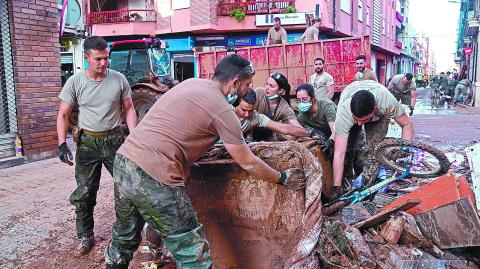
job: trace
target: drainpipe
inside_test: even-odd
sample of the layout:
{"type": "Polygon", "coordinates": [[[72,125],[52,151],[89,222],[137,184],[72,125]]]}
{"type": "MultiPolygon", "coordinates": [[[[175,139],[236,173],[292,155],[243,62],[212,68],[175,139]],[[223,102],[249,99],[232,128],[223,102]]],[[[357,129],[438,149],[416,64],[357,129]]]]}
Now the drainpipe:
{"type": "Polygon", "coordinates": [[[333,30],[335,33],[336,29],[336,4],[337,0],[333,0],[333,30]]]}

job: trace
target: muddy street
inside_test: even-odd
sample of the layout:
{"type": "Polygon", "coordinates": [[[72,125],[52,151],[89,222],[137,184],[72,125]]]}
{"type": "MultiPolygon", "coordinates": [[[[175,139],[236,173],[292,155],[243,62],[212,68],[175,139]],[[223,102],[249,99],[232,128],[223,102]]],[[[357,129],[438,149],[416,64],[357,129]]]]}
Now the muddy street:
{"type": "MultiPolygon", "coordinates": [[[[58,159],[54,158],[0,170],[0,227],[0,268],[104,268],[103,251],[111,236],[111,225],[114,220],[113,183],[111,177],[104,168],[95,211],[95,226],[96,244],[93,250],[87,255],[81,258],[75,258],[72,253],[78,243],[75,232],[75,217],[74,208],[69,202],[69,196],[75,187],[74,168],[61,163],[58,159]]],[[[479,108],[459,108],[452,110],[431,110],[429,106],[429,89],[419,89],[420,101],[413,118],[416,139],[425,143],[434,145],[448,153],[458,153],[464,155],[463,149],[480,139],[480,127],[478,123],[479,108]]],[[[135,259],[129,268],[138,268],[140,264],[135,259]]]]}

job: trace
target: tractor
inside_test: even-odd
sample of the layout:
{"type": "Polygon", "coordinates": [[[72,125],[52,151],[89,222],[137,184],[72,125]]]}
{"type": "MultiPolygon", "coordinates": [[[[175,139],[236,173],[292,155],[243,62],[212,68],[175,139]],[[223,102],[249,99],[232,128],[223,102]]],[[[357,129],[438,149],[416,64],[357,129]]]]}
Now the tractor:
{"type": "MultiPolygon", "coordinates": [[[[158,98],[159,98],[167,91],[179,83],[170,76],[170,59],[166,51],[167,45],[165,41],[151,38],[139,40],[125,40],[113,42],[110,46],[110,61],[109,68],[122,73],[128,81],[132,90],[132,97],[135,109],[139,120],[143,118],[158,98]]],[[[70,128],[78,123],[78,108],[75,107],[70,116],[70,128]]]]}

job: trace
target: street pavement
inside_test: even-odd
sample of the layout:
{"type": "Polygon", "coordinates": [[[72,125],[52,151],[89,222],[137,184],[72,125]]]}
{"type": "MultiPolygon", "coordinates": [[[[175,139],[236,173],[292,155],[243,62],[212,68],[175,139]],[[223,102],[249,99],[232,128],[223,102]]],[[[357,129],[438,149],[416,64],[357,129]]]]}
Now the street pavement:
{"type": "MultiPolygon", "coordinates": [[[[74,208],[69,202],[69,196],[75,188],[74,168],[67,165],[54,158],[0,170],[0,268],[104,268],[103,261],[103,251],[111,235],[111,226],[115,219],[113,193],[113,180],[104,168],[95,211],[95,219],[96,247],[87,255],[80,258],[75,258],[72,251],[78,243],[75,232],[75,219],[74,208]]],[[[480,126],[478,122],[479,108],[460,108],[453,110],[430,110],[429,95],[429,89],[418,89],[419,101],[413,119],[416,139],[440,148],[449,153],[463,153],[464,148],[480,140],[480,126]]]]}

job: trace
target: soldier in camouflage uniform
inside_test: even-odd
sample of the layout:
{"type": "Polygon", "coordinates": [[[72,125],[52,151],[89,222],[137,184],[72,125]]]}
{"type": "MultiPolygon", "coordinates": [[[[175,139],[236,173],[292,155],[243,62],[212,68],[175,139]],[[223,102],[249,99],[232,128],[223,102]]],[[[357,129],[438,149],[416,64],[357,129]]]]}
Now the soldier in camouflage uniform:
{"type": "Polygon", "coordinates": [[[344,171],[344,162],[347,149],[354,146],[363,124],[366,134],[366,145],[363,154],[364,167],[363,178],[366,185],[371,185],[376,178],[379,163],[373,154],[375,146],[383,140],[387,132],[390,118],[394,118],[402,128],[402,138],[410,140],[413,136],[413,126],[402,106],[388,90],[387,88],[377,82],[370,80],[353,82],[344,89],[341,95],[337,110],[335,122],[335,142],[333,168],[333,172],[334,182],[332,190],[332,200],[341,195],[342,178],[344,171]]]}
{"type": "Polygon", "coordinates": [[[458,80],[454,80],[456,79],[450,75],[452,74],[449,72],[447,72],[446,90],[445,94],[451,97],[449,101],[449,104],[453,102],[454,92],[455,94],[455,89],[458,83],[458,80]]]}
{"type": "Polygon", "coordinates": [[[123,120],[121,109],[124,109],[127,125],[131,131],[136,126],[137,118],[131,97],[131,90],[125,77],[121,74],[108,68],[109,49],[106,42],[103,38],[96,36],[90,36],[84,42],[85,57],[88,63],[88,69],[84,72],[80,72],[69,78],[59,96],[61,100],[57,120],[57,128],[59,144],[58,151],[59,157],[62,162],[72,165],[72,154],[66,143],[67,132],[70,114],[74,106],[78,106],[79,112],[78,126],[81,131],[75,132],[74,137],[77,143],[77,149],[75,159],[75,175],[77,187],[70,197],[70,201],[76,208],[76,225],[77,235],[80,240],[76,255],[80,256],[89,252],[94,244],[94,220],[93,215],[97,192],[99,188],[102,163],[112,175],[115,153],[125,139],[119,127],[123,120]]]}
{"type": "Polygon", "coordinates": [[[260,178],[272,183],[277,183],[292,189],[302,189],[305,185],[304,170],[293,168],[280,172],[273,169],[253,154],[245,143],[239,121],[231,105],[239,98],[243,97],[254,75],[254,69],[251,63],[237,54],[231,54],[222,59],[216,67],[212,80],[195,78],[184,81],[168,91],[154,105],[138,127],[132,132],[118,151],[114,166],[115,198],[116,221],[112,229],[112,239],[105,252],[106,267],[126,269],[141,241],[141,232],[145,221],[159,232],[167,249],[171,252],[179,269],[193,269],[212,268],[212,263],[209,245],[205,237],[204,228],[199,222],[193,207],[185,191],[185,182],[188,178],[191,165],[199,159],[219,138],[232,157],[240,166],[260,178]]]}

